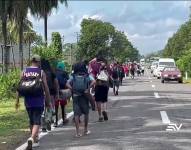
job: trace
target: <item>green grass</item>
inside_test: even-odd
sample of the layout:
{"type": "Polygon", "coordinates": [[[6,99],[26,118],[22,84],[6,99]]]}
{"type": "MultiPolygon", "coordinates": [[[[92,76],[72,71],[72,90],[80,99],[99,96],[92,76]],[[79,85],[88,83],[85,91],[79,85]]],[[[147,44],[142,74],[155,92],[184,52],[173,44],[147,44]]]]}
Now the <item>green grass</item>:
{"type": "MultiPolygon", "coordinates": [[[[29,134],[29,126],[27,113],[24,106],[23,100],[20,101],[20,107],[18,111],[15,110],[15,101],[13,100],[9,100],[11,101],[0,101],[0,150],[2,149],[3,150],[15,149],[15,147],[19,145],[25,141],[28,138],[29,134]],[[6,142],[4,143],[1,142],[6,142]]],[[[67,104],[66,109],[66,111],[67,113],[72,111],[72,100],[67,104]]]]}
{"type": "Polygon", "coordinates": [[[187,78],[189,79],[187,81],[184,77],[183,82],[187,84],[191,84],[191,78],[187,78]]]}
{"type": "Polygon", "coordinates": [[[22,100],[20,103],[21,105],[19,110],[17,111],[16,111],[14,106],[15,104],[14,100],[9,100],[11,101],[1,101],[0,104],[0,147],[3,147],[3,149],[11,149],[17,144],[21,142],[22,142],[24,137],[29,134],[28,123],[28,119],[27,114],[24,107],[23,102],[22,100]],[[5,144],[1,143],[4,142],[5,142],[5,144]]]}

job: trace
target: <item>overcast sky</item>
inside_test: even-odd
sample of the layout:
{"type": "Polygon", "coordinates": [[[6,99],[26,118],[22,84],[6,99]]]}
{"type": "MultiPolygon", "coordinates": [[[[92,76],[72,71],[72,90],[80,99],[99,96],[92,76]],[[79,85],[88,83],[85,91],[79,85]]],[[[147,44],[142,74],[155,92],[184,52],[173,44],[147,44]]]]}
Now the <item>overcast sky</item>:
{"type": "MultiPolygon", "coordinates": [[[[60,5],[58,10],[54,11],[48,18],[48,38],[50,41],[51,32],[60,32],[61,35],[64,35],[65,42],[76,42],[76,32],[80,32],[80,24],[83,18],[89,18],[100,19],[104,21],[111,22],[117,29],[125,32],[128,38],[133,44],[136,48],[137,47],[141,54],[146,54],[154,51],[163,49],[169,37],[171,37],[177,30],[180,26],[182,24],[188,20],[190,12],[189,5],[190,7],[190,2],[184,1],[125,1],[68,1],[68,9],[64,5],[60,5]]],[[[42,35],[44,35],[43,20],[39,20],[32,17],[29,12],[29,18],[32,22],[35,30],[42,35]]]]}

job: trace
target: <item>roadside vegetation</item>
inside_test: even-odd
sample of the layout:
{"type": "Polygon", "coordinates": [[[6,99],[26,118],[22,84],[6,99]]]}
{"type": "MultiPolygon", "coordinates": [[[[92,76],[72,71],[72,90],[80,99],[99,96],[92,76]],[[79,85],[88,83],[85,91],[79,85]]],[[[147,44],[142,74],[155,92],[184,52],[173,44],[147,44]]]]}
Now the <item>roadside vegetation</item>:
{"type": "MultiPolygon", "coordinates": [[[[13,149],[18,145],[22,143],[26,138],[29,133],[28,126],[28,118],[22,100],[20,109],[16,113],[14,106],[15,105],[16,91],[22,69],[29,64],[29,60],[24,61],[23,52],[23,46],[24,44],[28,46],[29,55],[30,57],[33,53],[38,54],[42,57],[50,61],[51,65],[55,68],[58,61],[65,61],[66,69],[70,73],[72,64],[79,60],[89,60],[99,54],[111,61],[115,59],[120,62],[125,62],[128,60],[138,60],[140,56],[138,51],[132,44],[125,33],[116,29],[111,23],[92,19],[84,19],[81,24],[81,30],[77,38],[78,38],[77,43],[68,43],[64,44],[62,43],[63,39],[59,32],[53,32],[51,43],[47,43],[47,32],[48,16],[52,14],[52,10],[57,9],[59,4],[63,4],[67,7],[67,0],[48,0],[44,1],[34,0],[27,0],[23,1],[17,0],[0,0],[0,43],[4,45],[3,64],[0,65],[2,72],[0,75],[0,137],[0,149],[6,150],[13,149]],[[36,33],[30,20],[28,20],[27,15],[30,10],[31,15],[32,15],[38,19],[42,18],[44,21],[44,38],[36,33]],[[14,62],[10,62],[10,50],[8,45],[14,46],[15,44],[19,46],[20,65],[15,66],[14,62]],[[9,65],[13,63],[13,66],[9,65]]],[[[70,102],[66,108],[69,113],[72,109],[72,102],[70,102]]]]}
{"type": "MultiPolygon", "coordinates": [[[[167,43],[163,50],[158,51],[150,54],[148,55],[147,56],[148,59],[154,57],[161,57],[170,58],[174,58],[178,67],[181,71],[184,77],[185,77],[185,73],[187,72],[188,78],[191,78],[191,40],[191,36],[190,38],[191,32],[191,18],[189,18],[189,20],[180,26],[176,33],[174,33],[172,37],[169,38],[167,43]]],[[[188,82],[189,82],[189,80],[185,81],[188,82]]]]}

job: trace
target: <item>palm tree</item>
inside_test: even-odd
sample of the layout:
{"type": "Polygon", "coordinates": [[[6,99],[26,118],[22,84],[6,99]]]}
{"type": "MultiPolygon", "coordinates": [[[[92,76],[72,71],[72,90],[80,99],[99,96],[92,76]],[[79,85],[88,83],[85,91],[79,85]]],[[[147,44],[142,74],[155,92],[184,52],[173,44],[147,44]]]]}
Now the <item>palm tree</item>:
{"type": "MultiPolygon", "coordinates": [[[[36,32],[32,29],[33,27],[31,20],[30,22],[26,17],[23,21],[23,39],[22,43],[28,44],[29,46],[29,59],[30,57],[30,47],[31,45],[37,37],[36,32]]],[[[8,26],[10,33],[9,35],[10,43],[19,43],[19,31],[20,25],[16,22],[14,21],[16,20],[13,20],[8,22],[8,26]]]]}
{"type": "Polygon", "coordinates": [[[31,13],[35,16],[39,18],[44,18],[44,36],[46,46],[47,44],[47,23],[48,17],[51,13],[54,8],[57,9],[58,7],[59,2],[64,3],[65,3],[66,8],[67,6],[67,0],[39,0],[41,1],[37,0],[29,0],[29,5],[31,13]]]}
{"type": "Polygon", "coordinates": [[[7,46],[7,17],[8,19],[10,12],[11,14],[11,8],[12,0],[1,0],[0,3],[0,14],[2,25],[2,30],[3,40],[4,50],[4,54],[1,55],[4,55],[4,63],[3,61],[4,65],[3,72],[8,72],[9,56],[9,48],[7,46]]]}
{"type": "Polygon", "coordinates": [[[25,44],[28,44],[29,52],[29,59],[30,61],[31,51],[31,44],[35,42],[37,39],[38,38],[36,32],[33,30],[28,31],[24,32],[24,40],[25,44]]]}
{"type": "Polygon", "coordinates": [[[12,11],[11,16],[11,18],[14,23],[18,28],[19,38],[18,42],[19,44],[19,49],[20,61],[21,69],[23,69],[23,38],[24,26],[25,22],[24,21],[26,20],[28,11],[28,4],[29,4],[27,0],[23,1],[19,0],[14,0],[13,3],[12,11]]]}

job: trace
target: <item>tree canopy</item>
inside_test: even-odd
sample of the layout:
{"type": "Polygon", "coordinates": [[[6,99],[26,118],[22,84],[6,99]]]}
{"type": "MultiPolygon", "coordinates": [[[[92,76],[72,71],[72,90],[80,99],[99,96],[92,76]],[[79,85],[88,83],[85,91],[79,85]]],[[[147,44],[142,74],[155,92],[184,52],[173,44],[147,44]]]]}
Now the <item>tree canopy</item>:
{"type": "Polygon", "coordinates": [[[133,46],[129,41],[124,33],[116,30],[114,26],[110,23],[101,21],[101,20],[88,19],[84,19],[81,24],[81,30],[80,39],[78,45],[77,58],[81,60],[82,59],[91,59],[97,55],[98,54],[99,54],[106,58],[110,60],[114,59],[119,61],[124,62],[127,58],[130,59],[136,60],[139,54],[138,50],[135,48],[133,46]]]}
{"type": "Polygon", "coordinates": [[[170,38],[169,39],[164,49],[163,54],[166,57],[171,57],[176,59],[178,67],[182,70],[180,71],[187,71],[191,76],[191,64],[190,60],[191,56],[191,20],[190,18],[187,22],[180,26],[180,27],[176,33],[170,38]]]}

